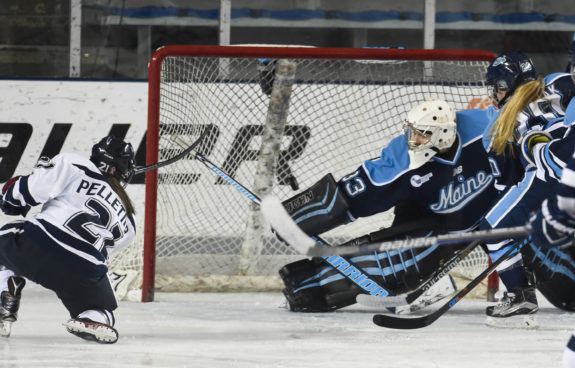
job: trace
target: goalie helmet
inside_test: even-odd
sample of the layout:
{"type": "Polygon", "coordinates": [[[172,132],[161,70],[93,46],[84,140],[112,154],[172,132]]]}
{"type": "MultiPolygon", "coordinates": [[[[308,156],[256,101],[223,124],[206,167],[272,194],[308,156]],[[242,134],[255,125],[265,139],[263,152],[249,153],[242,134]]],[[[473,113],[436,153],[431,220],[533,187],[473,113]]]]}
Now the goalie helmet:
{"type": "Polygon", "coordinates": [[[410,169],[420,167],[438,153],[450,148],[456,140],[456,116],[455,111],[447,102],[440,100],[429,100],[411,109],[408,113],[404,126],[404,134],[406,138],[409,150],[410,162],[410,169]]]}
{"type": "Polygon", "coordinates": [[[108,174],[128,184],[134,174],[135,166],[134,152],[131,144],[123,141],[123,140],[110,135],[104,138],[92,147],[92,151],[90,159],[98,168],[103,173],[108,174]]]}
{"type": "Polygon", "coordinates": [[[500,109],[505,103],[510,96],[512,96],[516,89],[523,84],[536,79],[536,69],[531,59],[526,55],[520,52],[501,53],[490,65],[487,70],[486,77],[486,81],[493,104],[496,109],[500,109]],[[500,92],[505,92],[505,95],[500,99],[496,96],[500,92]]]}

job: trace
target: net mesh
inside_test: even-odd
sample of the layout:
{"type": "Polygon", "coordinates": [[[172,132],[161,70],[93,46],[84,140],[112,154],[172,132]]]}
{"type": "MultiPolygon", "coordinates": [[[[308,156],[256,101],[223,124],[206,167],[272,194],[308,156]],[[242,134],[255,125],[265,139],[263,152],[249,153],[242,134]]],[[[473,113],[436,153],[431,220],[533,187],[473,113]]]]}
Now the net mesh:
{"type": "MultiPolygon", "coordinates": [[[[377,156],[390,140],[401,133],[402,119],[411,108],[429,98],[443,99],[458,109],[467,109],[482,99],[486,91],[483,83],[487,62],[473,61],[438,61],[311,59],[294,59],[297,69],[289,105],[289,113],[279,154],[276,180],[272,193],[283,200],[296,194],[295,185],[304,190],[329,171],[337,179],[356,170],[363,161],[377,156]]],[[[156,290],[171,291],[204,290],[263,290],[281,288],[277,270],[285,264],[302,258],[274,237],[265,227],[261,227],[263,242],[254,254],[243,250],[247,219],[254,205],[239,191],[193,159],[185,159],[160,169],[157,195],[156,290]],[[240,267],[247,262],[250,268],[240,267]]],[[[274,61],[260,58],[228,57],[168,57],[163,60],[161,71],[159,160],[166,160],[174,155],[176,146],[186,146],[199,129],[208,129],[208,135],[198,150],[217,166],[247,188],[252,188],[270,97],[265,92],[274,61]]],[[[393,213],[389,211],[340,227],[321,236],[329,242],[338,243],[389,226],[393,213]]],[[[142,236],[112,260],[112,268],[142,270],[142,236]]],[[[457,271],[472,276],[487,265],[487,257],[480,251],[475,251],[457,271]]]]}

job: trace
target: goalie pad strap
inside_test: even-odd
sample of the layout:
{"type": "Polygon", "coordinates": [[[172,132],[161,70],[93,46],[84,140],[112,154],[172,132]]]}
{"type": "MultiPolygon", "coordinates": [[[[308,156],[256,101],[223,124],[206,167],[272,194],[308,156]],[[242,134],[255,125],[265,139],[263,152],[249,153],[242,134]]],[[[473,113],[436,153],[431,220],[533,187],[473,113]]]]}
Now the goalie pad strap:
{"type": "Polygon", "coordinates": [[[314,235],[323,233],[345,223],[349,222],[348,211],[349,206],[346,198],[342,195],[336,182],[331,174],[327,174],[310,188],[283,202],[282,203],[288,213],[305,233],[309,235],[314,235]]]}

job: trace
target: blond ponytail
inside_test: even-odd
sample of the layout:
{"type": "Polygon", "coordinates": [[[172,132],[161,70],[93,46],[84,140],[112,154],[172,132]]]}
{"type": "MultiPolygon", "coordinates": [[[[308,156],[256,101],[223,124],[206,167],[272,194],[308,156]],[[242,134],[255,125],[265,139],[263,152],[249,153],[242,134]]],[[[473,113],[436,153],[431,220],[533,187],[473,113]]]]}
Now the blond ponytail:
{"type": "MultiPolygon", "coordinates": [[[[545,82],[541,77],[536,80],[531,81],[524,84],[517,88],[511,99],[507,102],[497,120],[490,131],[489,136],[493,137],[492,151],[499,155],[505,155],[508,142],[517,142],[519,138],[515,129],[517,124],[517,120],[519,113],[525,109],[530,103],[542,98],[545,87],[545,82]]],[[[515,152],[511,150],[512,156],[515,152]]]]}

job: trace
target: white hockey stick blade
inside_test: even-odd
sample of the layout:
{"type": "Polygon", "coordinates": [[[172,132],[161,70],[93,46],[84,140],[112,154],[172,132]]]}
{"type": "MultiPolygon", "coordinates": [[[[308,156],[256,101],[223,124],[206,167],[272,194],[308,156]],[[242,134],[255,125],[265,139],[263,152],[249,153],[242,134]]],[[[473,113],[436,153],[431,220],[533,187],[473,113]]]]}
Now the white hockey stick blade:
{"type": "Polygon", "coordinates": [[[358,294],[356,297],[356,302],[361,305],[368,307],[375,308],[387,308],[405,306],[407,305],[405,294],[394,296],[378,296],[366,294],[358,294]]]}
{"type": "Polygon", "coordinates": [[[446,275],[423,294],[411,303],[411,304],[395,308],[395,314],[408,314],[420,310],[441,300],[452,295],[452,294],[458,290],[451,275],[446,275]]]}
{"type": "Polygon", "coordinates": [[[274,196],[268,195],[261,200],[260,208],[263,215],[266,220],[279,237],[301,254],[308,255],[308,252],[316,246],[316,242],[301,230],[297,224],[292,219],[285,209],[280,200],[274,196]]]}
{"type": "Polygon", "coordinates": [[[433,285],[424,293],[414,300],[411,304],[407,304],[407,294],[403,294],[395,296],[383,297],[365,294],[361,294],[357,295],[356,300],[358,304],[374,308],[379,308],[383,309],[390,308],[395,308],[395,314],[407,314],[423,308],[436,302],[450,295],[457,290],[454,282],[450,275],[446,275],[433,285]]]}

